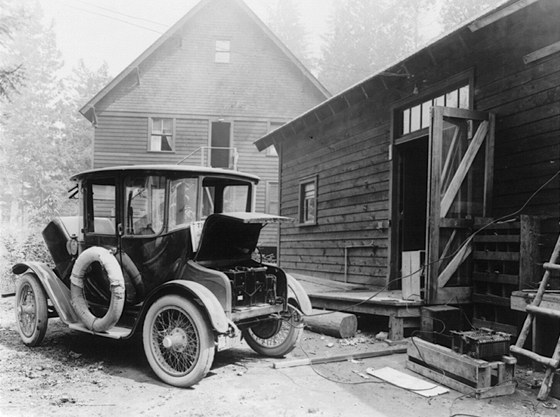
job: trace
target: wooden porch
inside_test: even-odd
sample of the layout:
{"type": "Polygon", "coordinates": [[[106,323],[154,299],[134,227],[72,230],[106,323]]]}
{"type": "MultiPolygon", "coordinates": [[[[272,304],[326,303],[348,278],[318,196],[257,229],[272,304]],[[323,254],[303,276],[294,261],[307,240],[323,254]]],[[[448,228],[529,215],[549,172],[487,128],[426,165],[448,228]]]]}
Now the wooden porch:
{"type": "Polygon", "coordinates": [[[309,295],[313,308],[332,310],[387,317],[389,329],[388,339],[396,341],[404,338],[405,329],[420,329],[421,306],[425,305],[423,301],[403,300],[401,290],[387,290],[377,287],[352,284],[298,274],[292,274],[302,285],[309,295]]]}

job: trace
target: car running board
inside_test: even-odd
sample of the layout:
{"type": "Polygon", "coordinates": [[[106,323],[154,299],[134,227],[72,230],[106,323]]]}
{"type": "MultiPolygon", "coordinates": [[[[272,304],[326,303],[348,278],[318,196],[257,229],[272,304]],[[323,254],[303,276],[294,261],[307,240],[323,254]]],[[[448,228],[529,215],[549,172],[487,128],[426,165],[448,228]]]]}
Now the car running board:
{"type": "Polygon", "coordinates": [[[104,337],[114,339],[123,339],[127,337],[132,333],[132,329],[123,327],[115,326],[107,331],[101,332],[95,332],[89,329],[82,323],[72,323],[68,325],[71,329],[104,337]]]}

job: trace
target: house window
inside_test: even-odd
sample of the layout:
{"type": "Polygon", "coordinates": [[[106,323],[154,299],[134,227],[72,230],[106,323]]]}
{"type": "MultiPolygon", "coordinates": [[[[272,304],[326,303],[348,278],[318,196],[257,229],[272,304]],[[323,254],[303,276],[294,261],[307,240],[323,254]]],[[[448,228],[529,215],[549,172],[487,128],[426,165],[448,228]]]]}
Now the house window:
{"type": "Polygon", "coordinates": [[[429,127],[430,121],[430,110],[432,106],[444,106],[448,107],[468,109],[470,105],[470,89],[468,84],[466,84],[447,92],[414,105],[406,108],[401,111],[402,123],[402,135],[404,135],[429,127]]]}
{"type": "Polygon", "coordinates": [[[302,225],[315,225],[317,222],[317,176],[305,179],[299,182],[299,223],[302,225]]]}
{"type": "Polygon", "coordinates": [[[215,63],[230,63],[230,40],[216,40],[215,47],[215,63]]]}
{"type": "Polygon", "coordinates": [[[279,213],[279,190],[277,181],[268,181],[266,185],[267,186],[266,191],[266,213],[278,215],[279,213]]]}
{"type": "Polygon", "coordinates": [[[173,120],[169,118],[151,118],[151,128],[149,144],[149,151],[158,152],[172,152],[174,149],[173,120]]]}

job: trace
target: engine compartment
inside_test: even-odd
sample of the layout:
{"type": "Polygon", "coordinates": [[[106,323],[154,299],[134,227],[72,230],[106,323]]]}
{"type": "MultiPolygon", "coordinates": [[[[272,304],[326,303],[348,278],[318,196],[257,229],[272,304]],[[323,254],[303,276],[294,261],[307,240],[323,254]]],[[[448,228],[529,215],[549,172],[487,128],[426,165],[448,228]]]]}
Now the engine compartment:
{"type": "Polygon", "coordinates": [[[277,285],[278,279],[276,275],[265,266],[236,266],[227,268],[221,270],[230,280],[232,292],[232,307],[251,306],[261,304],[276,304],[284,300],[277,298],[277,285]]]}

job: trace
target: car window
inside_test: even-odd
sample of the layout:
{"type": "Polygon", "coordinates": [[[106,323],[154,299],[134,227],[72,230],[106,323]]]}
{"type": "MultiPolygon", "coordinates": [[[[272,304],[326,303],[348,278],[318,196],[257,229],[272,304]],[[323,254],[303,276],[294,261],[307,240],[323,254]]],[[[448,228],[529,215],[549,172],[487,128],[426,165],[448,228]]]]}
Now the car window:
{"type": "Polygon", "coordinates": [[[115,218],[116,188],[114,184],[107,184],[107,181],[102,181],[102,183],[93,183],[89,189],[90,191],[90,198],[91,204],[89,210],[89,218],[87,230],[94,233],[109,235],[114,235],[116,230],[115,225],[115,218]]]}
{"type": "Polygon", "coordinates": [[[198,182],[198,178],[184,178],[171,181],[170,188],[169,219],[169,230],[173,230],[188,225],[197,220],[197,202],[198,182]]]}
{"type": "Polygon", "coordinates": [[[125,181],[125,194],[126,202],[125,206],[126,220],[126,226],[125,231],[127,235],[153,235],[158,234],[162,231],[164,223],[165,203],[165,178],[160,176],[135,176],[133,177],[127,177],[125,181]]]}

